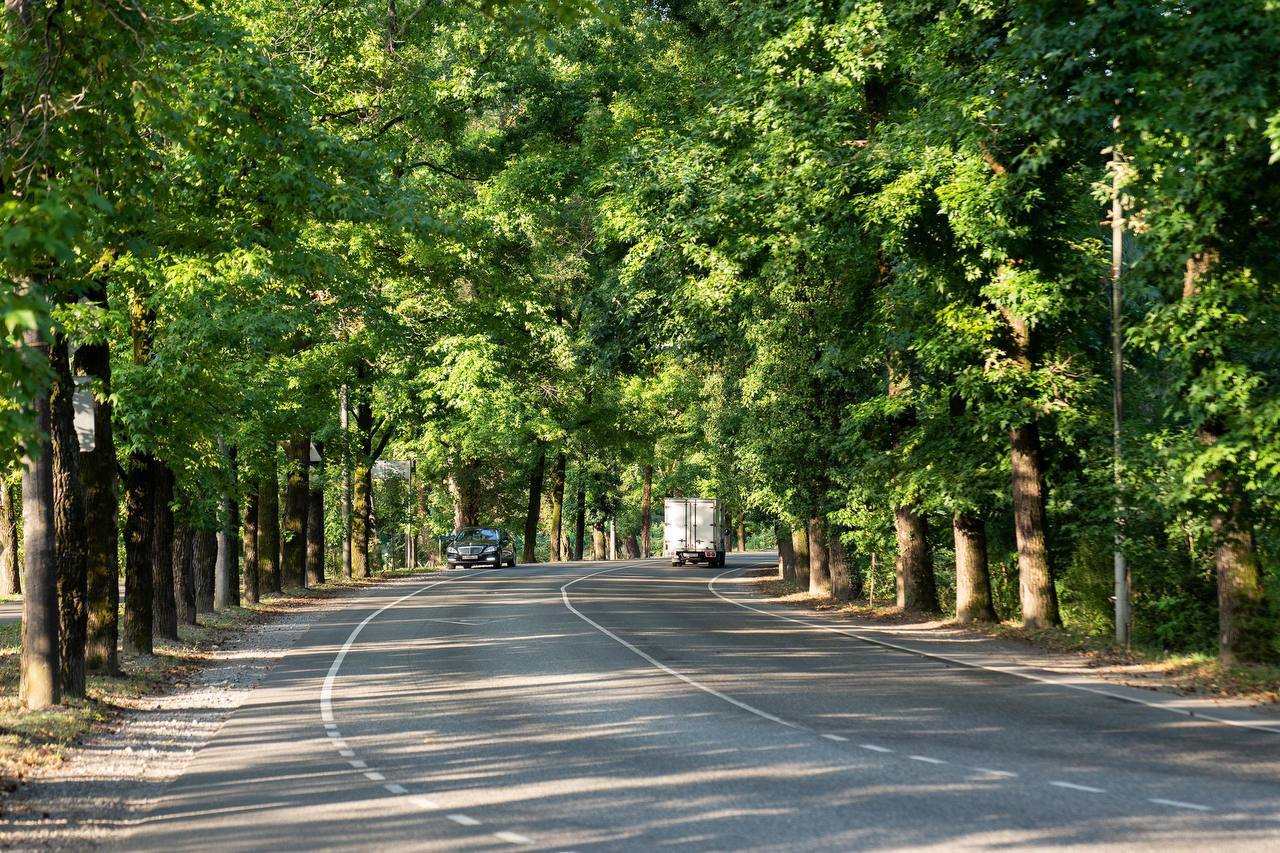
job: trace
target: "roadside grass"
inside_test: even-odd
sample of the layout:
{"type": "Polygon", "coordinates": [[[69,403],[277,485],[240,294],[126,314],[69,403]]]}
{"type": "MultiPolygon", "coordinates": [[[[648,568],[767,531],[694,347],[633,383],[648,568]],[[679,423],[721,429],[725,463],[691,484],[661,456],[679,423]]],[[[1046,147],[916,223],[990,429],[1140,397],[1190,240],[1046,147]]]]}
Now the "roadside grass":
{"type": "Polygon", "coordinates": [[[1028,629],[1015,622],[992,624],[961,625],[946,617],[931,619],[902,611],[890,600],[872,604],[866,599],[840,603],[827,596],[815,596],[777,577],[773,568],[754,573],[756,589],[767,598],[795,607],[842,614],[888,626],[906,624],[925,629],[962,629],[995,638],[1016,641],[1037,650],[1084,657],[1086,665],[1097,670],[1099,676],[1139,687],[1171,691],[1177,694],[1241,700],[1255,704],[1280,703],[1280,666],[1269,664],[1246,664],[1224,667],[1210,654],[1173,654],[1157,649],[1125,649],[1114,644],[1110,637],[1064,628],[1028,629]]]}
{"type": "Polygon", "coordinates": [[[68,751],[96,729],[110,726],[123,711],[142,706],[147,699],[181,686],[187,678],[216,659],[221,646],[247,627],[269,621],[276,615],[329,598],[346,589],[364,587],[387,580],[433,571],[429,568],[388,570],[368,579],[337,578],[315,587],[265,594],[260,603],[199,614],[197,626],[179,626],[180,642],[157,639],[153,656],[122,656],[119,676],[89,675],[84,699],[66,699],[62,705],[36,712],[23,711],[18,701],[21,628],[19,623],[0,625],[0,786],[9,791],[35,769],[53,766],[63,761],[68,751]]]}

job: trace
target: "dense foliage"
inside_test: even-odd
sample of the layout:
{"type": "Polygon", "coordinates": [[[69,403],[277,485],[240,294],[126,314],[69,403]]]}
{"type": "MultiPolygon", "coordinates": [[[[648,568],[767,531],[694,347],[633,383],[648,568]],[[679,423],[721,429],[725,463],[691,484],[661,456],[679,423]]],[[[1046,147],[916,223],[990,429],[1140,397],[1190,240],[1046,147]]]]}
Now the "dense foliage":
{"type": "Polygon", "coordinates": [[[87,569],[57,551],[63,647],[88,626],[91,666],[115,667],[114,583],[118,534],[126,554],[125,650],[138,652],[207,605],[215,579],[154,555],[221,532],[217,604],[403,558],[407,529],[422,560],[442,533],[462,524],[494,523],[524,534],[526,559],[599,554],[611,518],[625,554],[638,553],[654,526],[643,496],[708,493],[727,501],[737,527],[778,537],[786,577],[844,599],[894,587],[901,607],[1110,633],[1113,541],[1118,527],[1132,573],[1134,638],[1152,648],[1219,651],[1227,661],[1275,655],[1280,454],[1277,246],[1280,198],[1280,16],[1270,3],[815,0],[568,3],[154,2],[7,2],[0,52],[0,242],[2,246],[0,468],[42,445],[39,401],[51,399],[54,452],[71,356],[99,399],[98,440],[110,464],[55,454],[56,533],[90,541],[87,569]],[[1119,460],[1112,453],[1111,193],[1124,207],[1124,396],[1119,460]],[[381,474],[377,459],[414,460],[414,481],[381,474]]]}

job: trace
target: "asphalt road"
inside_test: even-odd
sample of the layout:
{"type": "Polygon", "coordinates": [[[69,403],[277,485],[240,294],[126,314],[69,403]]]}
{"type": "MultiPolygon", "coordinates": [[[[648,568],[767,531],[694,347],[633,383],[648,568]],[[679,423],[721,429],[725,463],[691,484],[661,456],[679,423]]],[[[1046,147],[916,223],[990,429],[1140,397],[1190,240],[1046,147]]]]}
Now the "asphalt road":
{"type": "Polygon", "coordinates": [[[749,583],[733,578],[761,557],[736,554],[727,569],[673,568],[664,562],[538,565],[484,572],[461,571],[384,584],[314,624],[126,839],[127,849],[184,850],[365,848],[443,850],[806,850],[1018,848],[1280,849],[1280,734],[1234,728],[1083,692],[895,651],[782,618],[795,612],[751,600],[749,583]]]}

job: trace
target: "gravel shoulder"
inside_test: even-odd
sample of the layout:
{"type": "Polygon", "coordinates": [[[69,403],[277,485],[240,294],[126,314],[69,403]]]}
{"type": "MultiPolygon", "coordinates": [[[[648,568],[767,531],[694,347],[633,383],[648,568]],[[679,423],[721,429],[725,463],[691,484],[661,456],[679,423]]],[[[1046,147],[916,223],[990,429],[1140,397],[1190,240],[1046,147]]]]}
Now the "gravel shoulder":
{"type": "Polygon", "coordinates": [[[350,596],[358,593],[362,585],[338,590],[336,596],[289,602],[290,607],[265,614],[256,624],[221,633],[216,644],[203,651],[204,664],[164,692],[138,698],[67,751],[60,762],[31,769],[24,782],[0,798],[0,847],[7,849],[83,849],[109,845],[140,816],[172,780],[180,776],[195,755],[320,615],[343,606],[350,596]]]}

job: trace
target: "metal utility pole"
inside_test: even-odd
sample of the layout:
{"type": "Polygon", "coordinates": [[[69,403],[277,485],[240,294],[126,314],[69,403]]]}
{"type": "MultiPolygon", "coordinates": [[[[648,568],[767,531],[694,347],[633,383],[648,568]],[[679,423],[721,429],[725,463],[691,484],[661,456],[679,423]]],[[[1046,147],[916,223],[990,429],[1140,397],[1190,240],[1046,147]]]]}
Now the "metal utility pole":
{"type": "Polygon", "coordinates": [[[612,561],[617,559],[616,524],[615,518],[610,517],[609,522],[609,534],[608,559],[612,561]]]}
{"type": "MultiPolygon", "coordinates": [[[[1113,477],[1115,490],[1114,529],[1115,637],[1117,645],[1128,647],[1130,640],[1130,616],[1129,575],[1124,549],[1124,488],[1122,463],[1123,369],[1123,305],[1122,298],[1123,238],[1125,227],[1121,198],[1122,172],[1123,166],[1119,144],[1113,144],[1111,151],[1112,193],[1111,222],[1112,240],[1111,295],[1113,393],[1113,477]]],[[[1117,115],[1112,128],[1118,131],[1120,119],[1117,115]]]]}

